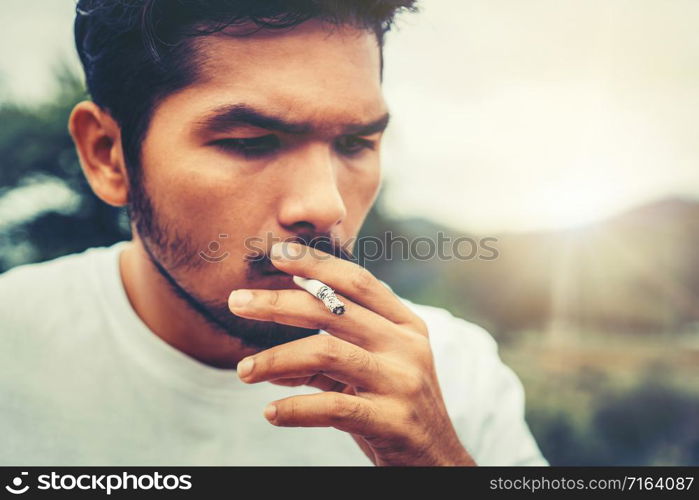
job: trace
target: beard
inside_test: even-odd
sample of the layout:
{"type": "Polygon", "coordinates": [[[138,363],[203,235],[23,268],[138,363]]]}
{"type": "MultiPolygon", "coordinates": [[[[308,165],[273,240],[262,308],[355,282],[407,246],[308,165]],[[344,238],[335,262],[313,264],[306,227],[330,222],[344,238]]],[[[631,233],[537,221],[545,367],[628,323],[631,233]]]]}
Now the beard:
{"type": "MultiPolygon", "coordinates": [[[[130,220],[134,225],[146,252],[155,268],[166,281],[171,289],[189,308],[203,319],[218,332],[231,338],[239,339],[245,346],[264,349],[317,334],[320,329],[311,329],[275,323],[242,318],[233,314],[228,307],[227,298],[220,300],[201,297],[188,286],[183,278],[189,272],[212,264],[199,257],[200,248],[189,236],[180,234],[169,224],[160,219],[144,186],[142,175],[130,181],[130,198],[127,210],[130,220]]],[[[305,232],[287,240],[307,245],[345,260],[352,260],[352,255],[326,233],[322,234],[305,232]]],[[[255,279],[271,262],[269,256],[262,254],[246,260],[247,271],[246,275],[248,279],[255,279]]]]}

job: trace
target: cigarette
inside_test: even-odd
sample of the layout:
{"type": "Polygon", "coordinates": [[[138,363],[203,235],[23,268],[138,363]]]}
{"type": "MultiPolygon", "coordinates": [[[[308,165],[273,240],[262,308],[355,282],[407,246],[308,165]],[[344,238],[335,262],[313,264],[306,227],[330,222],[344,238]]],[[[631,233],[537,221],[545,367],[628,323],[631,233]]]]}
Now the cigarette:
{"type": "Polygon", "coordinates": [[[292,279],[294,283],[322,301],[332,314],[341,315],[345,312],[345,304],[337,298],[333,289],[324,283],[318,280],[305,278],[294,275],[292,279]]]}

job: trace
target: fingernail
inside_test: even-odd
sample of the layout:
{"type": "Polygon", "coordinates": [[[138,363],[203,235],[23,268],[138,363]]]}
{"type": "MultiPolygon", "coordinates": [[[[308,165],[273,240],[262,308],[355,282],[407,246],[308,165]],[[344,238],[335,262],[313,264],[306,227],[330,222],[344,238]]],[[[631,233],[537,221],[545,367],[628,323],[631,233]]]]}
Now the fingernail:
{"type": "Polygon", "coordinates": [[[270,421],[273,421],[276,417],[277,413],[277,409],[275,405],[274,404],[270,404],[265,408],[264,412],[264,416],[270,421]]]}
{"type": "Polygon", "coordinates": [[[247,304],[252,300],[253,296],[251,292],[247,290],[234,290],[229,297],[229,305],[232,307],[241,307],[247,304]]]}
{"type": "Polygon", "coordinates": [[[275,259],[283,259],[284,257],[284,252],[283,243],[276,243],[272,246],[271,251],[271,257],[275,259]]]}
{"type": "Polygon", "coordinates": [[[293,243],[289,243],[279,242],[274,245],[271,250],[272,257],[278,259],[284,259],[289,260],[297,258],[301,255],[301,250],[298,245],[293,243]]]}
{"type": "Polygon", "coordinates": [[[287,257],[290,259],[298,258],[301,254],[301,249],[299,245],[298,244],[290,243],[291,244],[287,244],[285,248],[287,257]]]}
{"type": "Polygon", "coordinates": [[[254,359],[250,357],[244,359],[239,362],[236,369],[238,373],[239,377],[244,377],[251,373],[253,369],[254,365],[254,359]]]}

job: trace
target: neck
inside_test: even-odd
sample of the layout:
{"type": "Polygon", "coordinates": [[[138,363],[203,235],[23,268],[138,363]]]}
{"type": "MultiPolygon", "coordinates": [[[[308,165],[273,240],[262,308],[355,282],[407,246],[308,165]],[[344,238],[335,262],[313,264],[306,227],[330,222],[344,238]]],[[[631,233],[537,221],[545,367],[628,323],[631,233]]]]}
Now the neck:
{"type": "Polygon", "coordinates": [[[135,238],[120,255],[119,263],[121,278],[131,305],[139,317],[153,333],[172,346],[195,359],[210,366],[220,368],[234,368],[241,359],[257,351],[242,344],[240,340],[224,334],[208,322],[184,300],[176,294],[169,283],[156,268],[139,239],[135,238]]]}

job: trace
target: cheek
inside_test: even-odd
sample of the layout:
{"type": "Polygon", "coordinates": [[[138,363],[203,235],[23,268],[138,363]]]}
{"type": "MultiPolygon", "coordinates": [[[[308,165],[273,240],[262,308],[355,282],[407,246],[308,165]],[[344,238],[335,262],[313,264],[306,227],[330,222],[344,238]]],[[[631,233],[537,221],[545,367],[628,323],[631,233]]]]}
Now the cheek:
{"type": "Polygon", "coordinates": [[[213,155],[170,151],[164,151],[158,160],[147,163],[147,186],[152,198],[159,218],[182,234],[197,240],[208,240],[221,233],[244,232],[250,224],[254,223],[251,219],[253,214],[257,212],[254,208],[256,204],[263,201],[262,197],[268,192],[251,173],[217,155],[213,155]]]}
{"type": "Polygon", "coordinates": [[[381,173],[378,162],[361,170],[357,171],[350,169],[344,170],[338,179],[347,210],[347,214],[346,227],[351,227],[352,231],[358,230],[358,226],[361,224],[374,202],[380,186],[380,177],[381,173]]]}
{"type": "Polygon", "coordinates": [[[178,222],[188,221],[191,226],[202,229],[228,218],[235,214],[240,213],[240,209],[235,203],[245,202],[234,195],[241,191],[232,179],[222,179],[217,176],[199,173],[178,175],[173,175],[171,180],[164,185],[162,193],[162,208],[170,215],[177,218],[178,222]]]}

